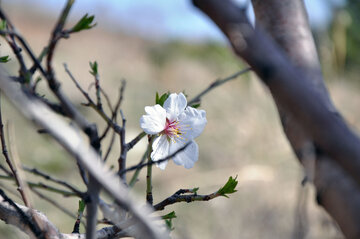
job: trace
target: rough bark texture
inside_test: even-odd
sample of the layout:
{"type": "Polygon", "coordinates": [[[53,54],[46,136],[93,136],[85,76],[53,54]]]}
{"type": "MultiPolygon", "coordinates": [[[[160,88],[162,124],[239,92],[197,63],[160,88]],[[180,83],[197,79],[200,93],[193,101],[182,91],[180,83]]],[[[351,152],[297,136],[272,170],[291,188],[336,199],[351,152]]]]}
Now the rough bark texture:
{"type": "Polygon", "coordinates": [[[253,0],[257,24],[256,29],[252,28],[245,16],[244,12],[228,0],[219,1],[213,0],[193,0],[194,4],[211,18],[215,22],[228,38],[235,52],[247,62],[269,88],[279,109],[280,117],[286,134],[293,149],[300,161],[309,172],[310,179],[314,180],[318,195],[318,201],[338,223],[347,238],[360,238],[359,226],[360,222],[359,190],[360,180],[360,143],[359,139],[349,128],[333,106],[323,82],[319,63],[314,42],[308,24],[303,2],[299,0],[253,0]],[[306,158],[312,158],[317,160],[313,170],[308,166],[306,158]]]}
{"type": "MultiPolygon", "coordinates": [[[[335,111],[324,85],[322,78],[320,66],[313,38],[308,23],[304,6],[302,1],[284,1],[272,0],[266,1],[252,0],[257,21],[273,38],[286,53],[294,65],[307,75],[313,85],[313,87],[324,100],[328,102],[328,107],[335,111]]],[[[317,191],[317,201],[321,205],[336,219],[342,229],[346,228],[346,234],[348,238],[359,238],[359,231],[360,193],[357,186],[351,178],[336,164],[324,155],[318,154],[316,156],[317,160],[314,174],[314,181],[317,191]]],[[[309,142],[313,143],[312,139],[307,136],[299,123],[287,112],[278,104],[279,113],[281,114],[282,123],[286,134],[293,149],[296,153],[300,161],[303,162],[304,150],[309,142]]]]}

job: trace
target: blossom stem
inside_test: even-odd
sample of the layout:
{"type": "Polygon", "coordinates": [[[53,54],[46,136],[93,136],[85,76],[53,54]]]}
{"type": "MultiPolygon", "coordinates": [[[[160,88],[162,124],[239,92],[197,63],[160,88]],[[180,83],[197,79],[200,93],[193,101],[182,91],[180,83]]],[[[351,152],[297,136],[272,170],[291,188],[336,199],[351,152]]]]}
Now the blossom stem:
{"type": "MultiPolygon", "coordinates": [[[[136,167],[136,170],[133,175],[129,183],[129,187],[132,188],[135,184],[136,183],[140,172],[142,168],[143,167],[136,167]]],[[[143,155],[141,160],[139,164],[140,164],[140,165],[144,163],[148,156],[149,152],[150,149],[151,151],[151,149],[149,146],[148,148],[144,154],[143,155]]]]}
{"type": "Polygon", "coordinates": [[[155,137],[153,135],[150,139],[149,137],[149,142],[147,152],[148,152],[147,157],[148,161],[147,172],[146,181],[147,185],[146,190],[146,201],[151,205],[153,205],[152,185],[152,169],[151,158],[152,144],[155,137]]]}

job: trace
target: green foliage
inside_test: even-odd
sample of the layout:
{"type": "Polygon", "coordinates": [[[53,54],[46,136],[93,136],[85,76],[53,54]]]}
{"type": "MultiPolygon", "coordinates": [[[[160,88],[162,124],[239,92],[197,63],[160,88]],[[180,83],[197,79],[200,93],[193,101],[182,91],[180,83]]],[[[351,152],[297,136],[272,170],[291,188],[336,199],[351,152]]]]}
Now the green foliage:
{"type": "Polygon", "coordinates": [[[173,223],[172,224],[172,219],[177,218],[176,213],[175,215],[175,211],[173,211],[169,213],[161,217],[161,218],[165,220],[165,223],[169,230],[170,231],[174,230],[173,223]]]}
{"type": "Polygon", "coordinates": [[[160,104],[158,105],[163,106],[164,104],[164,103],[169,96],[170,94],[169,92],[165,93],[162,95],[161,94],[161,98],[158,93],[157,91],[156,93],[156,97],[155,104],[160,104]]]}
{"type": "Polygon", "coordinates": [[[2,20],[0,23],[0,30],[6,30],[7,25],[6,20],[2,20]]]}
{"type": "Polygon", "coordinates": [[[236,192],[238,190],[235,190],[236,187],[238,183],[237,179],[237,175],[235,178],[233,178],[230,176],[228,180],[224,186],[219,189],[217,193],[220,195],[228,198],[228,195],[226,194],[231,194],[236,192]]]}
{"type": "Polygon", "coordinates": [[[89,70],[90,74],[92,74],[94,76],[98,75],[98,65],[96,61],[92,62],[94,63],[90,62],[89,63],[91,70],[90,72],[89,70]]]}
{"type": "Polygon", "coordinates": [[[198,187],[191,189],[191,192],[195,194],[197,194],[197,192],[199,189],[199,187],[198,187]]]}
{"type": "Polygon", "coordinates": [[[87,30],[92,28],[97,25],[95,24],[97,23],[93,23],[94,17],[94,15],[88,16],[88,14],[85,14],[78,22],[70,31],[71,32],[79,32],[83,30],[87,30]]]}
{"type": "Polygon", "coordinates": [[[172,219],[167,219],[166,218],[165,223],[169,230],[170,231],[174,230],[173,224],[172,223],[172,219]]]}
{"type": "Polygon", "coordinates": [[[9,56],[2,56],[4,57],[0,57],[0,63],[7,63],[9,60],[10,62],[10,60],[9,56]]]}
{"type": "Polygon", "coordinates": [[[200,103],[196,103],[189,106],[192,106],[190,107],[196,108],[200,107],[201,104],[200,103]]]}
{"type": "Polygon", "coordinates": [[[173,211],[169,213],[163,216],[162,215],[162,219],[165,219],[163,220],[168,219],[172,219],[177,217],[175,213],[175,211],[173,211]]]}
{"type": "Polygon", "coordinates": [[[78,213],[81,214],[83,213],[85,208],[86,204],[84,200],[79,200],[78,213]]]}

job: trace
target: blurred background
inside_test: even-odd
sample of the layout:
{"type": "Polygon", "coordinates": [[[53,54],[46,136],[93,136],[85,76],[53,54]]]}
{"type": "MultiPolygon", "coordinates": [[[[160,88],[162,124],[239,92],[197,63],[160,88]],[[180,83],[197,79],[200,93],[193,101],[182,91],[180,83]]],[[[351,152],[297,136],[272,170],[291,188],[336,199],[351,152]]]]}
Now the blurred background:
{"type": "MultiPolygon", "coordinates": [[[[309,186],[306,190],[299,184],[303,178],[302,169],[294,156],[282,131],[274,103],[267,89],[250,73],[211,92],[203,98],[201,108],[206,110],[208,122],[204,132],[197,140],[200,150],[200,157],[194,168],[187,170],[170,162],[165,171],[154,168],[154,203],[158,202],[182,188],[200,187],[199,194],[209,194],[224,184],[229,176],[238,176],[238,191],[229,198],[218,198],[209,202],[181,203],[170,206],[162,214],[175,210],[178,218],[173,221],[175,229],[172,233],[173,238],[292,238],[298,227],[296,223],[299,217],[305,218],[303,230],[307,238],[343,238],[336,226],[323,210],[316,205],[313,189],[309,186]],[[307,199],[298,213],[299,198],[302,194],[307,199]]],[[[75,77],[83,87],[93,93],[93,79],[89,72],[89,61],[98,61],[101,85],[115,103],[122,78],[127,82],[122,108],[127,120],[127,139],[130,140],[140,132],[139,119],[144,112],[144,106],[154,104],[155,93],[185,91],[190,99],[216,79],[228,76],[246,67],[231,51],[224,37],[209,19],[192,7],[189,0],[159,0],[150,2],[145,0],[77,0],[74,5],[67,27],[71,27],[86,13],[94,15],[97,26],[92,30],[74,34],[68,39],[61,41],[55,53],[54,66],[63,88],[83,113],[93,121],[98,123],[102,131],[106,126],[96,113],[80,104],[85,101],[64,71],[62,64],[66,62],[75,77]]],[[[305,1],[323,69],[324,77],[334,102],[352,127],[360,129],[360,83],[359,79],[360,47],[360,15],[360,5],[359,1],[333,0],[305,1]]],[[[84,190],[74,160],[49,137],[37,134],[32,125],[21,117],[11,104],[4,102],[3,113],[10,130],[11,150],[18,152],[21,162],[27,165],[34,166],[56,177],[68,180],[84,190]]],[[[47,45],[53,27],[65,1],[53,0],[2,0],[0,5],[37,54],[47,45]]],[[[34,207],[46,214],[62,232],[71,233],[75,220],[33,194],[34,207]]],[[[9,72],[16,75],[18,67],[15,56],[1,39],[0,55],[10,55],[11,61],[6,65],[9,72]]],[[[79,199],[47,193],[75,214],[79,199]]],[[[128,165],[136,164],[147,146],[144,140],[128,154],[128,165]]],[[[0,221],[0,238],[21,238],[20,232],[0,221]]],[[[119,153],[117,138],[108,163],[116,167],[119,153]]],[[[135,188],[139,196],[145,198],[144,173],[135,188]]],[[[40,92],[50,99],[54,98],[46,89],[46,82],[40,82],[40,92]]],[[[39,178],[26,174],[27,179],[38,183],[39,178]]],[[[254,20],[251,5],[247,11],[250,19],[254,20]]],[[[0,187],[13,186],[13,184],[1,181],[0,187]]]]}

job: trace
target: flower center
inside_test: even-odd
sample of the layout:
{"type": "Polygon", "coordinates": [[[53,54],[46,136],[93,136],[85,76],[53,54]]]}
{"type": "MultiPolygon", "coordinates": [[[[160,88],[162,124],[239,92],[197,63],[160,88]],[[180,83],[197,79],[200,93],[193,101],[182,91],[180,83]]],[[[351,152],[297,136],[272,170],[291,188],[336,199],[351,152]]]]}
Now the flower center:
{"type": "Polygon", "coordinates": [[[181,138],[182,132],[180,130],[180,126],[178,121],[175,121],[177,120],[171,122],[167,119],[166,118],[166,123],[165,128],[163,132],[165,134],[171,139],[172,139],[174,142],[176,137],[179,138],[181,138]]]}

